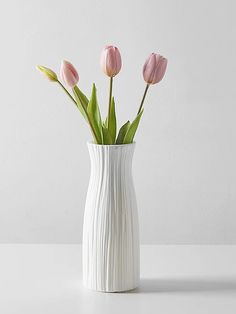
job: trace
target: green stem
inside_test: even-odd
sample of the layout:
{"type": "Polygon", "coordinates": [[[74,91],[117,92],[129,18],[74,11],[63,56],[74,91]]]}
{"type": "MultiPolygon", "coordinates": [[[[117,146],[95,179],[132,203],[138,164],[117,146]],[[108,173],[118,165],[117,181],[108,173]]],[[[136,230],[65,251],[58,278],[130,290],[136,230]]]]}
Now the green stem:
{"type": "Polygon", "coordinates": [[[143,105],[147,92],[150,85],[148,84],[147,84],[145,89],[141,103],[137,114],[139,114],[141,112],[143,105]]]}
{"type": "Polygon", "coordinates": [[[61,82],[58,80],[57,82],[62,88],[70,98],[76,105],[77,107],[77,105],[76,101],[73,97],[61,82]]]}
{"type": "Polygon", "coordinates": [[[112,110],[111,106],[112,96],[113,80],[113,77],[110,77],[109,92],[109,99],[108,114],[108,130],[109,128],[111,113],[111,108],[112,110]]]}
{"type": "MultiPolygon", "coordinates": [[[[88,120],[93,136],[96,142],[99,143],[99,140],[97,136],[94,128],[92,124],[86,109],[85,110],[86,116],[88,120]]],[[[58,83],[70,98],[75,104],[77,107],[77,103],[76,101],[73,97],[61,82],[59,80],[57,81],[58,83]]]]}

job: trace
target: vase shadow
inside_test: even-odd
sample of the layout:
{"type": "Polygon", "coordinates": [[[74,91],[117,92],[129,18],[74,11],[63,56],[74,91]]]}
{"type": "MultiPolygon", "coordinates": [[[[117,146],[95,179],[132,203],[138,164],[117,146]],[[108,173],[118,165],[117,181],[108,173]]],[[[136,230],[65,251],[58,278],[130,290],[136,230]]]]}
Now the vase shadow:
{"type": "Polygon", "coordinates": [[[227,291],[236,292],[236,277],[192,277],[188,278],[141,278],[139,287],[129,292],[130,293],[181,293],[206,292],[222,292],[227,291]]]}

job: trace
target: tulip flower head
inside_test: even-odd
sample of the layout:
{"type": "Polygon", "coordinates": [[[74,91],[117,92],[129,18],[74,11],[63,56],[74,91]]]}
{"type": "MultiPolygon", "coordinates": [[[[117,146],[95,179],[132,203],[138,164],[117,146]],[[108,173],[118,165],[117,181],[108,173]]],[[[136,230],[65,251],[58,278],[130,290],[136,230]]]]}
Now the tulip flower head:
{"type": "Polygon", "coordinates": [[[61,64],[60,74],[61,78],[67,86],[72,88],[77,84],[79,80],[79,76],[76,69],[75,68],[71,63],[65,60],[63,60],[61,64]]]}
{"type": "Polygon", "coordinates": [[[149,84],[155,84],[160,82],[164,76],[166,70],[167,64],[167,59],[162,56],[158,54],[152,53],[148,58],[145,63],[143,67],[143,77],[145,81],[149,84]]]}
{"type": "Polygon", "coordinates": [[[115,76],[120,72],[122,64],[121,57],[120,53],[118,48],[114,46],[106,46],[102,52],[100,62],[102,69],[105,74],[110,77],[114,77],[115,76]]]}
{"type": "Polygon", "coordinates": [[[57,82],[58,80],[57,76],[55,72],[48,68],[43,66],[37,65],[36,68],[44,74],[48,79],[49,80],[53,82],[57,82]]]}

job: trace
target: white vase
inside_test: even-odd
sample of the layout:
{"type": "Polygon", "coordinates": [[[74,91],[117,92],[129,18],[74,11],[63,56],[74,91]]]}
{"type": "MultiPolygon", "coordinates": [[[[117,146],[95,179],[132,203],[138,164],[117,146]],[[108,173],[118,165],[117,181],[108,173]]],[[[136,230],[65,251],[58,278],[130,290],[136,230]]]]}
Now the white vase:
{"type": "Polygon", "coordinates": [[[130,290],[138,286],[139,280],[139,231],[137,205],[132,176],[132,160],[135,144],[117,145],[99,145],[88,143],[88,147],[91,161],[91,173],[87,196],[84,216],[83,237],[83,281],[85,286],[94,290],[108,292],[114,292],[130,290]]]}

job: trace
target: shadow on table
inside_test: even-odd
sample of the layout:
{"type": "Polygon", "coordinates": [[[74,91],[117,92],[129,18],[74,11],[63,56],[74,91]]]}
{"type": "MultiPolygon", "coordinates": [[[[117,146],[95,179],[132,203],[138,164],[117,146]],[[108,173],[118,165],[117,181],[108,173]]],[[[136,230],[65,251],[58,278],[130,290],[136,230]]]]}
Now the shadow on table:
{"type": "Polygon", "coordinates": [[[227,278],[223,277],[224,278],[183,278],[185,279],[177,278],[172,279],[170,278],[162,278],[144,279],[146,278],[141,279],[139,287],[129,292],[132,293],[160,293],[164,292],[173,293],[180,293],[203,292],[211,292],[236,291],[236,277],[227,278]]]}

